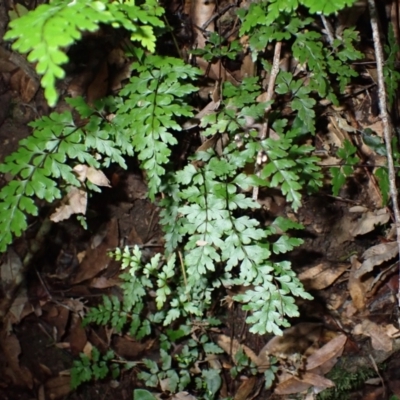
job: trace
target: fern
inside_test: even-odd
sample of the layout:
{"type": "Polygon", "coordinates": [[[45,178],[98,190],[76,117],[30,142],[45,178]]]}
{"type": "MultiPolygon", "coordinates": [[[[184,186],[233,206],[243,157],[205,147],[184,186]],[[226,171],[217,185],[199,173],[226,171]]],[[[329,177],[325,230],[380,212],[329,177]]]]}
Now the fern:
{"type": "Polygon", "coordinates": [[[193,79],[201,72],[197,69],[184,64],[181,60],[169,57],[151,56],[144,57],[143,52],[138,52],[139,62],[134,63],[132,67],[139,75],[132,77],[130,81],[120,92],[121,97],[118,103],[116,116],[112,122],[124,133],[131,138],[131,142],[139,157],[142,162],[141,167],[146,171],[149,189],[149,197],[154,200],[154,196],[160,190],[161,178],[165,173],[164,164],[168,163],[171,152],[170,147],[178,142],[171,132],[182,130],[181,126],[176,122],[177,118],[192,117],[192,109],[185,101],[185,97],[196,90],[194,86],[186,81],[193,79]]]}
{"type": "Polygon", "coordinates": [[[20,142],[20,146],[18,150],[6,158],[4,163],[0,165],[0,172],[11,174],[15,178],[0,190],[0,213],[2,217],[0,223],[0,251],[4,252],[7,245],[12,242],[13,235],[20,236],[27,227],[27,215],[38,216],[38,207],[34,200],[35,197],[51,203],[61,198],[63,193],[70,186],[80,187],[84,190],[100,190],[97,186],[89,182],[83,183],[78,179],[73,169],[74,163],[84,164],[90,167],[96,168],[108,166],[112,162],[117,163],[122,167],[126,167],[123,155],[133,154],[130,144],[125,141],[123,135],[117,133],[114,126],[106,121],[102,113],[107,101],[99,102],[99,109],[89,108],[81,98],[67,100],[76,106],[89,121],[84,127],[76,124],[70,112],[58,113],[53,113],[48,117],[44,117],[29,124],[34,130],[32,135],[20,142]],[[97,159],[102,156],[101,162],[97,159]]]}
{"type": "Polygon", "coordinates": [[[45,90],[45,96],[51,106],[56,105],[57,95],[55,84],[56,79],[64,79],[65,73],[61,66],[69,61],[65,49],[81,38],[83,31],[97,31],[101,23],[117,27],[122,26],[131,32],[131,39],[136,40],[149,50],[154,51],[156,38],[153,31],[153,27],[161,27],[165,24],[158,18],[163,12],[155,0],[148,0],[138,7],[129,1],[121,2],[111,2],[104,0],[93,1],[77,0],[70,1],[66,0],[58,0],[48,4],[42,4],[32,11],[15,20],[10,22],[8,31],[5,36],[5,40],[16,39],[13,45],[14,49],[22,53],[28,53],[28,61],[36,63],[36,71],[43,76],[41,82],[45,90]]]}

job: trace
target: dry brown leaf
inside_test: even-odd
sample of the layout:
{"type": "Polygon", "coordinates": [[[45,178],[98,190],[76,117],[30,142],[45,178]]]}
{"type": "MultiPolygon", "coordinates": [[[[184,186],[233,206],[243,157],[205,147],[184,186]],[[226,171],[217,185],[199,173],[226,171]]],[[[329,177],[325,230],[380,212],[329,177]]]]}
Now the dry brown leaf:
{"type": "Polygon", "coordinates": [[[89,167],[87,171],[87,179],[92,183],[99,186],[110,187],[111,187],[110,182],[104,173],[100,170],[98,170],[92,167],[89,167]]]}
{"type": "Polygon", "coordinates": [[[102,277],[95,278],[91,281],[90,286],[90,287],[99,289],[103,289],[116,286],[121,282],[119,279],[112,278],[108,278],[101,276],[102,277]]]}
{"type": "Polygon", "coordinates": [[[196,400],[196,398],[187,392],[183,391],[175,394],[171,397],[171,400],[196,400]]]}
{"type": "Polygon", "coordinates": [[[372,271],[373,267],[379,265],[388,260],[392,259],[398,255],[398,246],[397,242],[389,242],[387,243],[382,243],[378,245],[372,247],[364,252],[363,257],[364,261],[361,266],[357,271],[355,275],[358,278],[363,276],[368,272],[372,271]]]}
{"type": "Polygon", "coordinates": [[[241,348],[244,352],[250,359],[252,361],[257,365],[259,360],[256,354],[247,346],[239,343],[239,341],[235,339],[232,340],[231,338],[225,335],[217,335],[217,343],[227,354],[231,355],[232,359],[235,360],[235,356],[239,349],[241,348]]]}
{"type": "Polygon", "coordinates": [[[83,182],[87,179],[92,183],[99,186],[111,187],[110,182],[104,173],[100,170],[81,164],[77,164],[73,169],[76,174],[79,181],[83,182]]]}
{"type": "Polygon", "coordinates": [[[357,273],[360,267],[361,267],[361,263],[357,259],[356,257],[352,257],[352,266],[349,277],[348,284],[348,289],[354,306],[357,310],[361,310],[365,308],[366,304],[366,296],[367,288],[366,284],[357,277],[357,273]]]}
{"type": "Polygon", "coordinates": [[[88,248],[85,257],[80,265],[76,275],[71,281],[76,284],[95,277],[100,272],[106,268],[112,261],[108,255],[109,250],[118,246],[119,242],[118,223],[114,217],[107,225],[106,230],[106,235],[101,243],[95,248],[88,248]]]}
{"type": "Polygon", "coordinates": [[[247,400],[254,389],[255,386],[257,382],[257,377],[253,376],[247,379],[246,379],[242,382],[235,395],[234,400],[247,400]]]}
{"type": "Polygon", "coordinates": [[[304,272],[300,273],[298,277],[303,284],[306,290],[319,290],[324,289],[329,286],[343,274],[348,268],[348,264],[335,264],[327,262],[323,262],[311,268],[307,268],[304,272]]]}
{"type": "Polygon", "coordinates": [[[319,375],[307,372],[302,375],[302,380],[299,378],[293,377],[283,382],[278,384],[273,393],[280,395],[300,393],[303,392],[312,386],[316,387],[317,393],[328,388],[336,386],[331,380],[330,380],[319,375]]]}
{"type": "Polygon", "coordinates": [[[317,350],[307,358],[306,365],[306,372],[298,376],[293,376],[287,373],[283,374],[279,377],[279,382],[275,389],[274,393],[281,395],[303,392],[313,385],[317,393],[327,388],[334,386],[334,383],[321,375],[327,373],[335,364],[337,359],[342,353],[347,339],[345,335],[339,335],[321,348],[317,350]]]}
{"type": "Polygon", "coordinates": [[[15,73],[11,76],[10,83],[11,88],[16,91],[20,93],[21,99],[23,103],[30,103],[37,91],[40,85],[39,81],[36,81],[32,79],[21,69],[15,73]]]}
{"type": "Polygon", "coordinates": [[[62,399],[66,397],[72,390],[71,385],[71,376],[58,376],[48,379],[45,384],[45,388],[47,396],[46,398],[55,400],[58,399],[62,399]]]}
{"type": "Polygon", "coordinates": [[[65,204],[64,204],[57,208],[53,214],[51,214],[50,219],[54,222],[59,222],[63,220],[68,219],[71,215],[76,214],[85,214],[87,206],[87,192],[77,188],[78,187],[71,187],[64,199],[65,204]]]}
{"type": "Polygon", "coordinates": [[[273,337],[261,350],[259,354],[259,359],[265,362],[264,357],[271,355],[278,357],[282,355],[290,355],[295,353],[304,354],[309,347],[315,342],[319,340],[322,334],[323,326],[321,323],[300,323],[282,331],[284,335],[273,337]]]}
{"type": "Polygon", "coordinates": [[[67,339],[70,343],[71,352],[74,356],[78,356],[80,352],[82,352],[87,342],[87,338],[85,330],[82,326],[82,321],[79,315],[75,313],[70,314],[72,318],[69,334],[67,339]]]}
{"type": "Polygon", "coordinates": [[[112,339],[112,346],[119,355],[127,359],[136,359],[142,355],[145,351],[149,349],[154,342],[155,341],[151,339],[144,341],[137,341],[127,336],[116,336],[112,339]]]}
{"type": "Polygon", "coordinates": [[[8,367],[5,373],[8,377],[15,385],[20,386],[26,386],[31,389],[33,388],[33,378],[31,373],[27,367],[21,366],[19,361],[19,357],[21,353],[21,349],[19,341],[15,334],[8,334],[4,329],[0,335],[0,346],[2,353],[2,355],[5,359],[8,365],[8,367]]]}
{"type": "Polygon", "coordinates": [[[361,334],[365,336],[369,336],[371,339],[371,344],[374,349],[383,351],[387,352],[391,351],[393,347],[393,343],[391,338],[387,334],[385,328],[369,320],[364,320],[362,323],[357,325],[354,329],[354,334],[361,334]]]}
{"type": "Polygon", "coordinates": [[[363,235],[370,232],[375,229],[375,225],[384,224],[388,222],[390,218],[390,215],[385,207],[384,209],[376,210],[373,212],[368,212],[362,215],[357,221],[353,227],[350,231],[351,235],[354,236],[363,235]]]}
{"type": "MultiPolygon", "coordinates": [[[[307,358],[306,367],[308,371],[314,370],[315,368],[323,366],[324,364],[332,359],[339,357],[342,354],[344,346],[348,338],[344,335],[340,335],[330,341],[321,348],[315,352],[307,358]]],[[[325,374],[330,371],[324,371],[325,374]]]]}
{"type": "Polygon", "coordinates": [[[389,324],[384,327],[386,333],[390,338],[394,338],[399,337],[400,333],[400,330],[397,328],[392,324],[389,324]]]}

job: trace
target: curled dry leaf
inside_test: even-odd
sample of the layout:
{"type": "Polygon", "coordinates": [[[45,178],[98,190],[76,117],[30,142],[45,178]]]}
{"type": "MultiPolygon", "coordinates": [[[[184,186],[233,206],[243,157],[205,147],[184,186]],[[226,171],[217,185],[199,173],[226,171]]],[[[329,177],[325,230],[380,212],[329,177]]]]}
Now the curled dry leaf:
{"type": "Polygon", "coordinates": [[[76,174],[79,181],[83,182],[87,179],[92,183],[99,186],[111,187],[110,182],[106,176],[103,172],[92,167],[88,167],[87,165],[79,164],[72,168],[76,174]]]}
{"type": "Polygon", "coordinates": [[[307,389],[312,386],[317,393],[323,390],[334,386],[334,383],[330,380],[324,377],[323,375],[330,371],[336,363],[337,358],[341,356],[345,344],[347,339],[345,335],[339,335],[309,356],[306,361],[306,371],[300,376],[293,376],[289,374],[285,374],[279,378],[280,382],[275,389],[275,393],[281,395],[298,393],[307,389]]]}
{"type": "Polygon", "coordinates": [[[101,171],[91,167],[89,167],[87,171],[87,179],[92,183],[99,186],[110,187],[111,187],[110,183],[108,179],[105,174],[101,171]]]}
{"type": "Polygon", "coordinates": [[[70,190],[64,199],[65,204],[57,208],[54,213],[50,216],[50,220],[54,222],[59,222],[63,220],[68,219],[71,215],[76,214],[85,214],[87,206],[87,192],[72,186],[70,190]]]}
{"type": "Polygon", "coordinates": [[[371,344],[374,349],[386,352],[391,352],[393,347],[393,343],[391,338],[389,337],[385,328],[369,320],[364,320],[362,323],[355,326],[353,332],[355,334],[361,334],[365,336],[369,336],[371,339],[371,344]]]}
{"type": "Polygon", "coordinates": [[[257,377],[253,376],[247,379],[246,379],[242,382],[235,395],[234,400],[247,400],[252,392],[253,392],[255,386],[257,382],[257,377]]]}
{"type": "Polygon", "coordinates": [[[323,262],[313,267],[309,268],[299,274],[299,278],[303,284],[306,290],[321,290],[326,288],[332,284],[336,280],[347,270],[349,264],[335,264],[327,262],[323,262]]]}
{"type": "Polygon", "coordinates": [[[390,218],[390,214],[387,212],[386,208],[377,210],[373,212],[368,212],[364,214],[358,219],[356,223],[350,231],[350,232],[353,237],[371,232],[375,227],[375,226],[380,224],[384,224],[388,222],[390,218]]]}
{"type": "Polygon", "coordinates": [[[364,252],[363,257],[364,261],[361,266],[354,275],[358,278],[362,276],[371,271],[372,271],[373,267],[381,264],[384,262],[392,259],[398,255],[398,246],[397,242],[391,242],[387,243],[382,243],[378,245],[372,247],[364,252]]]}

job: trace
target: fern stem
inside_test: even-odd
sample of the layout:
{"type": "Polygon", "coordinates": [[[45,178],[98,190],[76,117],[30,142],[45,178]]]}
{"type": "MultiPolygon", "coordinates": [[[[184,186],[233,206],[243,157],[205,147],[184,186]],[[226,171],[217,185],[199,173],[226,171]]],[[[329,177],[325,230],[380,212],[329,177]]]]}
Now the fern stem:
{"type": "MultiPolygon", "coordinates": [[[[280,58],[282,46],[282,42],[278,41],[275,46],[273,62],[270,77],[269,79],[267,92],[266,101],[269,102],[271,101],[274,93],[275,83],[277,76],[279,72],[279,68],[280,58]]],[[[268,114],[271,109],[271,104],[268,104],[265,110],[265,121],[263,124],[261,133],[260,137],[260,141],[265,139],[267,135],[268,125],[268,114]]],[[[262,160],[262,148],[258,153],[256,160],[255,168],[257,176],[261,175],[260,174],[258,160],[262,160]]],[[[254,185],[252,197],[255,202],[258,198],[259,187],[254,185]]]]}

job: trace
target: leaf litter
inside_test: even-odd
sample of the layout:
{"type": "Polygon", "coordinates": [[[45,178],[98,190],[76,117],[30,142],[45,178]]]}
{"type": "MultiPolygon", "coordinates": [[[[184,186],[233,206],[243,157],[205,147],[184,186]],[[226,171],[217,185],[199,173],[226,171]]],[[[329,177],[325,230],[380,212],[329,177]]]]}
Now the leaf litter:
{"type": "MultiPolygon", "coordinates": [[[[292,217],[306,226],[304,244],[293,252],[293,262],[306,289],[312,291],[315,301],[301,305],[303,321],[293,321],[293,326],[284,331],[281,337],[255,338],[246,327],[244,314],[234,308],[225,310],[231,322],[226,333],[219,332],[216,341],[226,354],[217,357],[227,370],[235,361],[235,355],[241,349],[262,373],[277,359],[280,373],[278,381],[268,395],[275,399],[286,399],[288,394],[299,394],[310,400],[316,393],[335,385],[327,376],[339,359],[352,358],[356,366],[371,366],[369,359],[372,354],[377,363],[388,362],[387,374],[393,392],[400,396],[400,378],[392,372],[398,367],[399,332],[392,322],[392,313],[398,288],[393,276],[391,263],[398,255],[397,246],[385,229],[392,217],[387,209],[381,207],[382,199],[368,167],[359,167],[371,180],[355,180],[343,187],[336,197],[305,197],[304,206],[292,217]],[[233,325],[243,327],[241,334],[233,325]],[[317,305],[318,299],[324,300],[323,304],[317,305]]],[[[157,344],[155,340],[140,342],[106,329],[87,331],[81,324],[86,305],[105,294],[120,295],[119,268],[109,258],[106,252],[124,243],[145,245],[150,240],[162,247],[162,235],[157,225],[158,209],[145,200],[146,187],[141,175],[129,175],[123,196],[129,207],[120,199],[114,202],[113,217],[105,218],[89,238],[72,224],[62,223],[46,247],[41,271],[26,278],[22,260],[17,256],[24,244],[16,244],[16,252],[11,248],[1,261],[1,291],[8,300],[0,303],[1,314],[4,318],[0,338],[3,354],[0,366],[3,378],[2,387],[13,386],[36,388],[39,398],[61,399],[71,394],[69,370],[74,356],[82,352],[89,356],[93,345],[104,350],[112,348],[126,358],[136,360],[153,352],[157,344]],[[55,351],[43,356],[45,346],[55,351]]],[[[331,151],[332,147],[342,148],[346,140],[358,144],[358,155],[376,165],[385,159],[376,141],[359,141],[358,132],[369,129],[381,137],[382,127],[370,111],[374,101],[362,94],[352,98],[350,106],[358,116],[356,125],[351,112],[333,111],[326,135],[317,134],[322,149],[329,155],[320,165],[329,165],[341,161],[331,151]]],[[[118,88],[128,76],[124,56],[117,52],[111,61],[121,68],[115,77],[109,77],[110,71],[100,61],[94,79],[81,78],[84,72],[68,86],[70,92],[88,93],[92,102],[104,94],[103,82],[110,78],[118,88]]],[[[49,217],[55,222],[66,221],[72,214],[85,214],[87,207],[87,193],[72,186],[61,206],[49,217]]],[[[110,182],[104,173],[84,165],[76,165],[75,170],[81,182],[86,179],[96,185],[110,187],[117,193],[121,173],[117,171],[110,182]]],[[[245,376],[235,384],[235,400],[266,396],[267,392],[257,388],[259,378],[245,376]]],[[[19,70],[11,83],[23,102],[29,103],[37,89],[37,85],[19,70]]],[[[128,376],[111,390],[109,383],[93,383],[92,397],[100,390],[109,397],[119,389],[120,398],[133,387],[128,376]]],[[[271,196],[264,200],[269,212],[285,215],[285,203],[278,202],[271,196]]],[[[200,27],[212,16],[212,12],[194,8],[190,12],[200,27]]],[[[210,76],[217,76],[222,71],[227,81],[238,82],[223,65],[213,64],[210,76]]],[[[213,99],[196,114],[198,119],[218,108],[219,103],[213,99]]],[[[182,391],[172,395],[171,399],[190,400],[196,398],[187,392],[182,391]]],[[[253,66],[250,62],[239,74],[249,74],[253,66]]],[[[105,214],[111,209],[100,205],[99,209],[105,214]]],[[[188,130],[199,125],[189,121],[188,130]]],[[[206,70],[207,64],[200,60],[199,65],[206,70]]],[[[199,241],[198,247],[207,244],[199,241]]]]}

